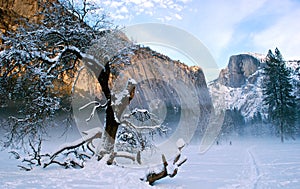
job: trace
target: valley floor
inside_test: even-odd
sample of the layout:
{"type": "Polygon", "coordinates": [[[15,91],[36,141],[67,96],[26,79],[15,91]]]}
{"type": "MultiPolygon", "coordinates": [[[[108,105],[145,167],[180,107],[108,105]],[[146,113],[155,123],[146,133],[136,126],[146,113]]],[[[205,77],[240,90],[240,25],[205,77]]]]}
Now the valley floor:
{"type": "Polygon", "coordinates": [[[16,167],[20,163],[14,159],[5,151],[0,151],[0,188],[86,188],[168,188],[172,189],[177,188],[191,189],[196,188],[212,189],[219,188],[237,188],[248,189],[283,188],[294,189],[299,188],[300,184],[300,139],[293,141],[280,142],[279,138],[249,138],[245,139],[238,139],[232,140],[232,146],[228,141],[224,141],[217,145],[212,146],[205,154],[199,154],[199,146],[191,145],[184,150],[183,154],[188,157],[188,161],[181,167],[177,176],[172,179],[167,178],[156,182],[153,187],[149,186],[138,179],[148,171],[143,169],[138,169],[124,168],[115,166],[111,167],[101,164],[96,161],[89,162],[85,168],[80,170],[74,169],[64,169],[55,166],[45,169],[37,168],[29,172],[21,171],[16,167]]]}

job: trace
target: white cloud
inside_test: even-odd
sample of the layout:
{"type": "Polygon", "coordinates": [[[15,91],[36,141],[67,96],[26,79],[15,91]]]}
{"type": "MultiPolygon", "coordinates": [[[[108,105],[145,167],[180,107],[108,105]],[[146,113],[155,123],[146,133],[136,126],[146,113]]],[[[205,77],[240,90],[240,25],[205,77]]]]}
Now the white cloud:
{"type": "Polygon", "coordinates": [[[154,5],[151,1],[147,1],[143,3],[143,6],[146,8],[153,8],[154,6],[154,5]]]}
{"type": "Polygon", "coordinates": [[[263,31],[253,35],[254,44],[257,48],[265,50],[266,53],[268,49],[273,49],[276,47],[278,47],[286,59],[300,59],[300,24],[298,18],[300,18],[300,9],[294,10],[284,16],[280,17],[276,23],[270,27],[263,31]]]}
{"type": "Polygon", "coordinates": [[[183,19],[181,15],[177,14],[175,14],[175,16],[178,20],[182,20],[183,19]]]}
{"type": "Polygon", "coordinates": [[[123,2],[112,1],[110,4],[111,7],[114,8],[120,8],[118,7],[122,6],[123,2]]]}
{"type": "Polygon", "coordinates": [[[126,6],[124,6],[120,8],[119,11],[121,13],[128,13],[129,12],[126,6]]]}
{"type": "Polygon", "coordinates": [[[105,1],[97,0],[90,0],[88,1],[93,2],[101,6],[111,14],[113,19],[118,20],[123,20],[129,17],[131,18],[137,16],[137,15],[142,16],[147,16],[154,19],[163,18],[164,22],[176,19],[182,20],[183,18],[181,14],[178,13],[182,12],[186,7],[186,3],[187,5],[192,0],[109,0],[103,0],[105,1]]]}
{"type": "Polygon", "coordinates": [[[168,16],[165,16],[164,19],[164,21],[168,21],[172,20],[172,17],[168,16]]]}
{"type": "Polygon", "coordinates": [[[187,3],[193,1],[191,0],[177,0],[178,2],[187,3]]]}
{"type": "Polygon", "coordinates": [[[250,0],[230,1],[217,0],[213,0],[205,3],[199,0],[196,5],[197,9],[193,14],[198,16],[195,18],[190,18],[193,24],[197,23],[196,28],[197,35],[204,39],[205,42],[213,53],[214,57],[219,58],[223,51],[227,50],[228,45],[235,39],[234,35],[237,25],[241,22],[246,18],[253,15],[253,13],[262,7],[265,1],[263,0],[254,2],[250,0]]]}
{"type": "Polygon", "coordinates": [[[137,5],[138,5],[142,3],[142,0],[130,0],[127,2],[133,3],[137,5]]]}
{"type": "Polygon", "coordinates": [[[152,11],[146,11],[145,14],[152,16],[154,15],[154,12],[152,11]]]}
{"type": "Polygon", "coordinates": [[[117,14],[111,14],[111,16],[114,20],[115,19],[121,20],[128,19],[131,17],[129,15],[117,14]]]}
{"type": "Polygon", "coordinates": [[[103,4],[103,5],[107,6],[111,4],[111,1],[107,0],[102,2],[103,4]]]}

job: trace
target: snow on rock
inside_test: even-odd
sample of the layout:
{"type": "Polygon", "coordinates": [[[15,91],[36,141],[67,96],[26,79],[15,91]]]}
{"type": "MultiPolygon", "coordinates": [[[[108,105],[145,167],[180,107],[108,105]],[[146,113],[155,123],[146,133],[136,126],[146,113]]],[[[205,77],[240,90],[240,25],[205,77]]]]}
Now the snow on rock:
{"type": "Polygon", "coordinates": [[[265,62],[266,60],[266,55],[264,54],[259,53],[247,52],[246,54],[250,55],[258,59],[259,60],[261,61],[259,62],[265,62]]]}
{"type": "MultiPolygon", "coordinates": [[[[264,55],[259,54],[255,53],[246,53],[257,59],[260,63],[255,72],[245,78],[245,83],[239,86],[234,87],[225,82],[228,78],[230,74],[233,75],[236,73],[229,73],[231,70],[225,69],[220,73],[220,77],[214,81],[208,83],[208,86],[213,103],[215,109],[220,110],[232,109],[236,108],[236,109],[240,110],[246,121],[250,121],[257,112],[261,113],[262,117],[266,119],[267,113],[267,107],[263,103],[263,85],[264,81],[263,74],[263,70],[262,70],[265,59],[263,59],[264,55]]],[[[292,72],[292,82],[296,85],[300,83],[300,78],[296,75],[295,70],[300,68],[300,61],[287,61],[286,63],[287,67],[291,68],[292,72]]],[[[294,87],[295,91],[293,92],[297,93],[297,87],[294,87]]],[[[241,70],[244,72],[246,70],[241,70]]]]}
{"type": "MultiPolygon", "coordinates": [[[[217,83],[211,83],[208,85],[211,95],[212,99],[215,109],[220,110],[232,109],[236,108],[241,111],[247,121],[250,119],[258,112],[265,116],[267,111],[266,107],[263,105],[262,98],[263,93],[262,92],[262,78],[257,76],[258,77],[257,81],[253,84],[248,82],[241,87],[237,88],[228,87],[224,85],[217,83]]],[[[261,72],[256,72],[255,75],[261,75],[261,72]]]]}
{"type": "Polygon", "coordinates": [[[128,80],[128,84],[135,85],[137,85],[137,83],[133,78],[129,78],[128,80]]]}
{"type": "Polygon", "coordinates": [[[114,95],[115,99],[112,104],[115,105],[121,105],[124,99],[124,98],[129,97],[129,92],[128,90],[125,90],[121,91],[122,92],[115,94],[114,92],[113,97],[114,95]]]}

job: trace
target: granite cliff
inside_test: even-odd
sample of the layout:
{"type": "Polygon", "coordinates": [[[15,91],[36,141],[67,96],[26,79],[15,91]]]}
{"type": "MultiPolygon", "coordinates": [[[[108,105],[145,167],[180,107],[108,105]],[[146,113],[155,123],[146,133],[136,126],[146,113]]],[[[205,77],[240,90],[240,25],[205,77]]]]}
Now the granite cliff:
{"type": "Polygon", "coordinates": [[[228,65],[225,69],[221,70],[218,80],[219,83],[229,87],[240,87],[245,84],[246,84],[246,80],[254,73],[257,71],[260,65],[260,61],[256,58],[248,54],[240,54],[238,55],[234,55],[230,57],[228,65]]]}
{"type": "MultiPolygon", "coordinates": [[[[226,110],[231,110],[235,109],[240,110],[246,121],[251,121],[257,114],[261,114],[264,120],[267,116],[267,108],[263,102],[263,82],[264,84],[263,68],[265,64],[265,56],[260,54],[251,53],[245,54],[234,55],[230,57],[227,67],[221,71],[218,78],[208,84],[215,108],[226,110]]],[[[300,61],[294,60],[296,61],[286,61],[286,65],[291,69],[292,73],[292,83],[295,87],[294,88],[294,94],[299,97],[299,88],[300,80],[299,75],[300,65],[300,61]]]]}
{"type": "MultiPolygon", "coordinates": [[[[36,14],[43,9],[39,1],[35,0],[0,0],[0,30],[4,33],[9,30],[14,30],[23,22],[38,22],[38,21],[43,18],[39,15],[36,14]]],[[[43,0],[40,2],[57,2],[57,0],[43,0]]]]}
{"type": "MultiPolygon", "coordinates": [[[[135,79],[138,83],[137,85],[135,98],[131,104],[132,107],[146,108],[148,109],[158,107],[164,110],[156,112],[165,114],[163,118],[165,122],[177,126],[182,120],[182,112],[185,111],[184,124],[188,124],[192,120],[196,121],[197,125],[195,136],[198,136],[204,133],[209,119],[210,112],[212,108],[212,105],[202,68],[196,67],[189,67],[179,61],[175,61],[166,56],[152,50],[150,48],[138,46],[130,57],[130,66],[123,70],[118,70],[128,77],[135,79]],[[192,107],[185,107],[188,104],[198,107],[200,115],[194,116],[188,116],[195,112],[192,107]]],[[[43,18],[35,13],[44,11],[38,0],[0,0],[0,28],[2,33],[15,30],[21,25],[26,22],[33,22],[37,23],[43,18]]],[[[89,91],[93,93],[101,88],[87,85],[87,83],[94,83],[89,81],[88,72],[86,75],[81,82],[83,86],[87,86],[82,91],[89,91]]],[[[119,77],[118,83],[126,82],[126,78],[119,77]]],[[[120,47],[106,47],[118,51],[120,47]]],[[[55,0],[51,0],[51,2],[58,2],[55,0]]],[[[121,66],[120,69],[125,68],[121,66]]]]}

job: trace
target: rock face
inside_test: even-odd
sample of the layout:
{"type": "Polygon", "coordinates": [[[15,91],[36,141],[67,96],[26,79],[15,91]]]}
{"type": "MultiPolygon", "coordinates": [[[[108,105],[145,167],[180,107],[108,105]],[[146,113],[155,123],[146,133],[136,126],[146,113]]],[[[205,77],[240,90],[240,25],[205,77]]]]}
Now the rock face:
{"type": "MultiPolygon", "coordinates": [[[[168,57],[154,51],[149,48],[138,47],[131,57],[131,65],[125,68],[119,65],[119,71],[123,77],[118,77],[119,79],[113,87],[115,90],[122,89],[122,86],[126,86],[126,82],[128,78],[132,78],[136,80],[137,84],[135,97],[131,104],[131,108],[144,108],[151,109],[156,112],[165,123],[170,125],[174,131],[178,125],[187,125],[195,123],[196,129],[195,138],[199,138],[199,135],[203,134],[209,121],[209,116],[212,108],[212,104],[204,75],[202,69],[198,67],[189,67],[178,61],[173,61],[168,57]],[[199,109],[197,112],[195,109],[199,109]]],[[[41,18],[36,16],[36,11],[42,11],[37,0],[0,0],[0,28],[3,34],[9,30],[14,31],[21,23],[20,18],[29,22],[37,22],[41,18]]],[[[99,87],[98,86],[91,90],[87,84],[95,82],[95,78],[91,81],[87,81],[90,77],[86,72],[83,82],[87,88],[82,88],[82,91],[88,91],[94,93],[90,96],[94,96],[99,87]]],[[[189,133],[189,127],[180,132],[189,133]]],[[[57,2],[57,0],[52,0],[49,2],[57,2]]],[[[113,48],[117,51],[119,47],[113,48]]]]}
{"type": "MultiPolygon", "coordinates": [[[[217,108],[225,110],[233,110],[234,108],[240,111],[244,117],[246,121],[251,121],[256,114],[260,113],[263,119],[267,118],[268,112],[267,106],[263,102],[263,87],[264,81],[263,68],[265,65],[265,56],[255,53],[251,54],[247,54],[235,55],[230,58],[228,66],[219,73],[219,78],[214,81],[209,83],[209,88],[214,104],[214,108],[217,108]]],[[[300,65],[300,61],[287,61],[286,64],[292,71],[292,82],[294,86],[294,94],[299,96],[299,89],[300,77],[297,77],[297,72],[299,75],[300,65]]]]}
{"type": "Polygon", "coordinates": [[[214,107],[225,110],[231,110],[235,109],[239,110],[247,121],[252,119],[255,114],[259,112],[264,116],[266,116],[266,108],[263,104],[262,99],[262,86],[263,78],[261,69],[264,65],[259,58],[256,57],[249,54],[232,55],[229,60],[228,66],[220,72],[218,79],[214,81],[209,84],[210,92],[211,95],[214,100],[214,107]]]}
{"type": "Polygon", "coordinates": [[[38,1],[34,0],[1,0],[0,3],[1,10],[2,9],[8,11],[14,12],[15,13],[22,17],[31,19],[37,11],[38,9],[38,1]]]}
{"type": "MultiPolygon", "coordinates": [[[[39,15],[35,14],[40,11],[42,11],[42,6],[40,5],[38,0],[0,0],[0,50],[2,50],[1,43],[2,45],[1,35],[6,33],[8,31],[14,31],[18,28],[17,27],[25,23],[26,22],[37,22],[43,18],[39,15]]],[[[40,2],[59,2],[56,0],[41,0],[40,2]]]]}
{"type": "MultiPolygon", "coordinates": [[[[37,22],[41,17],[36,15],[36,13],[42,9],[37,0],[0,0],[0,28],[3,33],[4,33],[8,30],[15,30],[20,23],[20,19],[25,19],[26,21],[33,22],[37,22]]],[[[55,0],[51,0],[47,2],[58,2],[55,0]]]]}
{"type": "Polygon", "coordinates": [[[166,56],[154,51],[149,48],[138,47],[131,57],[131,63],[120,70],[120,77],[114,82],[117,90],[122,88],[122,86],[126,86],[126,82],[129,78],[135,80],[137,84],[134,97],[129,106],[130,109],[139,108],[146,109],[158,116],[160,120],[164,121],[164,124],[169,126],[174,133],[178,129],[179,125],[184,125],[183,135],[188,132],[191,128],[195,126],[194,141],[199,140],[206,129],[212,108],[212,103],[204,76],[203,70],[199,67],[194,66],[190,67],[178,61],[175,61],[166,56]]]}
{"type": "MultiPolygon", "coordinates": [[[[137,83],[134,97],[128,106],[128,110],[141,109],[146,109],[157,116],[158,120],[162,121],[163,125],[168,126],[171,130],[172,135],[183,125],[182,135],[188,133],[194,136],[194,141],[198,141],[204,133],[207,127],[212,107],[212,102],[209,93],[204,74],[202,69],[198,67],[190,67],[178,61],[175,61],[166,56],[154,51],[149,48],[137,47],[130,57],[130,64],[120,65],[114,67],[114,73],[117,73],[111,85],[111,88],[114,94],[120,94],[125,87],[129,79],[134,79],[137,83]],[[192,133],[189,133],[189,130],[195,130],[192,133]]],[[[81,83],[81,92],[88,91],[92,92],[91,96],[98,96],[99,99],[104,100],[101,90],[95,89],[96,84],[88,85],[86,84],[96,82],[95,78],[88,83],[88,75],[83,75],[79,81],[81,83]]],[[[86,93],[79,96],[87,97],[86,93]]]]}
{"type": "Polygon", "coordinates": [[[225,69],[221,70],[218,80],[219,82],[220,83],[226,86],[235,88],[240,87],[246,83],[246,81],[249,77],[250,76],[257,71],[260,65],[260,61],[256,58],[250,55],[246,54],[239,54],[241,55],[237,55],[231,56],[228,65],[225,69]]]}

